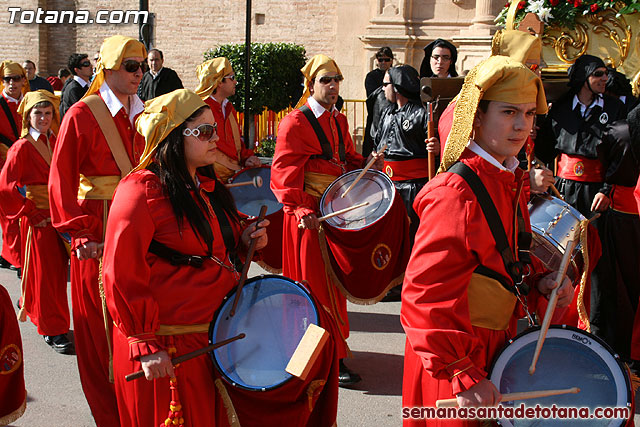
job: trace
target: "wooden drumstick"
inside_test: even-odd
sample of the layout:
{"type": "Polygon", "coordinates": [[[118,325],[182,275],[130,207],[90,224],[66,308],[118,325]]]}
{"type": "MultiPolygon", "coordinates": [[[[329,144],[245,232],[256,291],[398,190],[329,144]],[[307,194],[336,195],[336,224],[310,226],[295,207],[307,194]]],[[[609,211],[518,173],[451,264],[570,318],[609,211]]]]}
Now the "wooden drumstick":
{"type": "MultiPolygon", "coordinates": [[[[233,305],[230,311],[230,316],[233,317],[238,304],[244,283],[246,281],[249,268],[252,259],[255,252],[255,247],[257,242],[257,238],[252,238],[250,242],[245,263],[237,286],[236,293],[233,305]]],[[[258,218],[256,222],[256,232],[260,227],[257,225],[265,218],[268,207],[266,205],[262,205],[258,218]]]]}
{"type": "MultiPolygon", "coordinates": [[[[574,387],[568,389],[548,390],[544,390],[503,394],[502,397],[498,403],[503,402],[516,401],[537,398],[568,394],[576,394],[580,392],[579,387],[574,387]]],[[[458,405],[456,397],[451,399],[442,399],[436,401],[436,408],[457,407],[458,405]]]]}
{"type": "MultiPolygon", "coordinates": [[[[429,139],[435,136],[435,124],[433,120],[433,107],[431,101],[428,104],[428,115],[429,119],[428,123],[428,133],[427,135],[429,139]]],[[[430,181],[435,175],[435,154],[432,152],[428,152],[428,177],[430,181]]]]}
{"type": "MultiPolygon", "coordinates": [[[[183,355],[170,360],[173,366],[199,356],[205,354],[230,343],[237,340],[245,338],[246,334],[243,333],[231,338],[212,344],[208,346],[183,355]]],[[[129,374],[125,376],[126,381],[132,381],[139,378],[144,377],[144,372],[145,371],[142,370],[129,374]]]]}
{"type": "MultiPolygon", "coordinates": [[[[346,195],[355,185],[372,166],[375,162],[377,159],[377,157],[372,157],[365,167],[358,175],[355,179],[350,185],[344,193],[342,193],[341,198],[344,198],[346,195]]],[[[377,153],[380,153],[385,151],[387,147],[387,146],[386,142],[377,153]]]]}
{"type": "Polygon", "coordinates": [[[231,188],[245,186],[252,185],[257,188],[258,188],[262,187],[263,183],[262,177],[258,176],[255,176],[251,181],[247,181],[236,183],[225,184],[226,188],[231,188]]]}
{"type": "MultiPolygon", "coordinates": [[[[348,212],[365,206],[369,205],[369,202],[364,202],[357,204],[331,213],[318,218],[316,219],[320,222],[324,221],[331,218],[348,212]]],[[[299,227],[301,229],[305,227],[301,224],[298,224],[298,229],[299,227]]]]}
{"type": "Polygon", "coordinates": [[[551,184],[550,187],[554,195],[558,198],[562,200],[564,200],[564,198],[562,195],[555,186],[554,184],[551,184]]]}
{"type": "Polygon", "coordinates": [[[534,373],[539,356],[548,331],[553,313],[557,304],[558,297],[557,294],[558,290],[561,286],[567,271],[576,242],[575,237],[572,235],[573,239],[568,242],[555,280],[556,283],[556,287],[552,289],[543,321],[541,327],[533,358],[528,371],[531,376],[534,373]]]}

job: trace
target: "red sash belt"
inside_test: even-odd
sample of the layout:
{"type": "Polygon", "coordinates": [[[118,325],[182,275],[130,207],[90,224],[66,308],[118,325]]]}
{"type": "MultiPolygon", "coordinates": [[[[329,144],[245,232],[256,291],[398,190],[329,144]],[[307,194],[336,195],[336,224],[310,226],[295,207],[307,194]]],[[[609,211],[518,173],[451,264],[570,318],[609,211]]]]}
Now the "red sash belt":
{"type": "Polygon", "coordinates": [[[390,177],[392,181],[400,181],[413,179],[428,178],[428,160],[425,158],[418,158],[416,159],[397,161],[385,161],[383,171],[390,177]]]}
{"type": "Polygon", "coordinates": [[[611,208],[615,210],[623,213],[632,214],[638,215],[638,209],[634,195],[634,187],[623,186],[619,185],[614,185],[613,191],[611,193],[611,208]]]}
{"type": "Polygon", "coordinates": [[[602,182],[604,179],[604,169],[602,163],[597,159],[590,159],[582,156],[574,155],[569,155],[562,153],[558,160],[558,171],[557,175],[562,178],[583,182],[602,182]]]}

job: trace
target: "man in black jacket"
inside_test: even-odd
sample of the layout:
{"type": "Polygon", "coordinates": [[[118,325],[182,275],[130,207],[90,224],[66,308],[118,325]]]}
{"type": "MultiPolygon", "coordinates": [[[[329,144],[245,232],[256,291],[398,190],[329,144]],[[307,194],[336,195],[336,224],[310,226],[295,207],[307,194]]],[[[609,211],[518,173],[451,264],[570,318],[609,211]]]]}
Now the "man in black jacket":
{"type": "Polygon", "coordinates": [[[149,67],[149,71],[144,74],[138,90],[138,96],[145,101],[170,92],[174,90],[183,88],[183,84],[175,71],[169,68],[163,67],[163,53],[157,49],[150,49],[147,59],[149,67]]]}
{"type": "Polygon", "coordinates": [[[93,68],[87,54],[73,53],[68,60],[68,68],[74,77],[67,79],[62,89],[60,107],[60,116],[61,120],[64,115],[69,108],[83,97],[87,90],[93,73],[93,68]]]}

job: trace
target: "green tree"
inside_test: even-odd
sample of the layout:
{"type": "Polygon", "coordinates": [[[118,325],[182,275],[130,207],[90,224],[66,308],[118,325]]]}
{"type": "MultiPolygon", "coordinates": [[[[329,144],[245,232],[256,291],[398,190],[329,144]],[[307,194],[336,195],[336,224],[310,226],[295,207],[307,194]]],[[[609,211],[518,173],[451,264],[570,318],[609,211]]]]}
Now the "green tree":
{"type": "MultiPolygon", "coordinates": [[[[250,100],[249,111],[253,114],[259,114],[266,108],[273,111],[278,112],[295,105],[302,93],[303,76],[299,70],[304,66],[306,59],[306,52],[303,46],[290,43],[251,43],[251,71],[250,100]]],[[[244,73],[245,55],[244,44],[225,44],[204,53],[205,60],[223,56],[229,59],[233,67],[238,83],[236,94],[229,99],[238,111],[244,111],[244,89],[246,80],[244,73]]]]}

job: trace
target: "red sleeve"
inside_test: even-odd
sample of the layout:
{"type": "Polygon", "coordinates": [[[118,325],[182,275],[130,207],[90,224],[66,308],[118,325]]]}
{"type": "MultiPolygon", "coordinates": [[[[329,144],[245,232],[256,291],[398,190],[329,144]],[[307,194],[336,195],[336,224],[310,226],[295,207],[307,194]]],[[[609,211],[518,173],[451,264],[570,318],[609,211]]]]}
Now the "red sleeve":
{"type": "Polygon", "coordinates": [[[452,101],[443,112],[440,117],[438,123],[438,133],[441,145],[441,153],[443,153],[445,148],[448,137],[452,126],[453,118],[456,102],[452,101]]]}
{"type": "Polygon", "coordinates": [[[636,202],[638,206],[638,210],[640,211],[640,176],[634,191],[634,195],[636,202]]]}
{"type": "Polygon", "coordinates": [[[147,202],[147,197],[162,191],[159,186],[135,173],[122,180],[116,191],[107,222],[103,268],[105,290],[109,309],[117,326],[128,339],[130,346],[129,356],[131,360],[163,350],[156,340],[155,333],[159,325],[159,308],[149,285],[151,272],[146,256],[155,231],[155,226],[147,202]]]}
{"type": "Polygon", "coordinates": [[[340,114],[338,118],[342,133],[345,146],[345,154],[347,165],[347,169],[348,171],[361,168],[365,166],[366,159],[359,153],[355,150],[355,146],[352,140],[351,135],[349,131],[348,122],[346,116],[340,114]]]}
{"type": "Polygon", "coordinates": [[[473,239],[491,238],[491,236],[482,236],[478,222],[472,222],[471,203],[458,189],[449,187],[436,187],[418,197],[413,206],[420,215],[420,226],[417,233],[411,258],[406,271],[402,294],[401,320],[409,343],[415,352],[422,360],[423,366],[435,379],[450,379],[454,394],[464,391],[486,377],[483,360],[484,347],[482,342],[475,334],[469,318],[467,288],[473,271],[478,264],[472,245],[473,239]]]}
{"type": "Polygon", "coordinates": [[[51,216],[53,225],[62,232],[70,233],[76,244],[83,244],[90,241],[98,241],[101,234],[102,219],[83,209],[77,199],[79,183],[80,166],[83,162],[85,157],[92,154],[91,150],[93,146],[95,133],[94,128],[98,126],[91,114],[83,109],[84,105],[74,105],[65,115],[59,133],[53,153],[48,187],[50,199],[51,216]]]}
{"type": "Polygon", "coordinates": [[[39,218],[43,215],[38,215],[38,210],[33,202],[21,195],[17,188],[18,186],[22,186],[21,179],[24,174],[24,168],[28,163],[25,155],[28,155],[23,144],[25,140],[19,140],[7,151],[7,159],[0,173],[0,200],[2,200],[2,211],[8,219],[15,220],[23,216],[30,218],[32,225],[34,220],[38,223],[47,217],[39,218]]]}
{"type": "Polygon", "coordinates": [[[291,113],[282,120],[279,126],[275,152],[271,169],[271,188],[279,202],[284,205],[285,212],[294,213],[298,220],[304,216],[315,212],[317,208],[315,199],[304,191],[304,178],[305,166],[311,155],[315,154],[311,145],[304,139],[304,123],[300,122],[305,119],[300,115],[291,113]]]}

